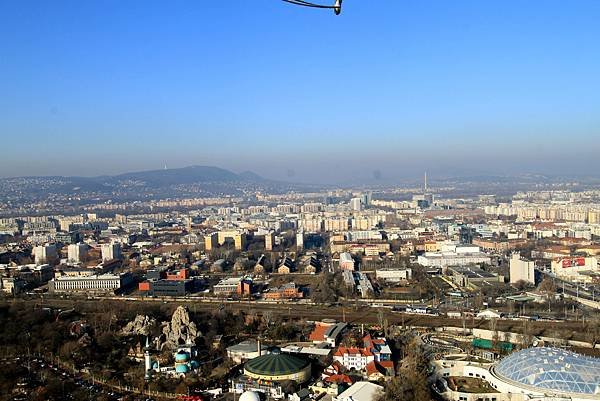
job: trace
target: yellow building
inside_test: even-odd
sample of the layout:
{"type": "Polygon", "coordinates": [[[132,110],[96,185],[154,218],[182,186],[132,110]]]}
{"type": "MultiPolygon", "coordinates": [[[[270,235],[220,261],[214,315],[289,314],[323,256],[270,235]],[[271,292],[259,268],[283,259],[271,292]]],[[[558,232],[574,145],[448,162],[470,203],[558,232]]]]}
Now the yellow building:
{"type": "Polygon", "coordinates": [[[205,246],[205,250],[209,251],[213,249],[218,245],[223,245],[227,239],[233,239],[234,243],[235,250],[241,250],[245,249],[246,243],[246,234],[241,232],[235,231],[220,231],[204,236],[205,246]]]}

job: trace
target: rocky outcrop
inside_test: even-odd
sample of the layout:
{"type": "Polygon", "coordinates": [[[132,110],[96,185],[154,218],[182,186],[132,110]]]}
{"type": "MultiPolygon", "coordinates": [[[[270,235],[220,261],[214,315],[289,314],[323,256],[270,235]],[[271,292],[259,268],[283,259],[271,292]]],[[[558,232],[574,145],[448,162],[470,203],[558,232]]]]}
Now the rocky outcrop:
{"type": "Polygon", "coordinates": [[[170,322],[163,323],[162,328],[162,334],[160,339],[161,349],[167,348],[174,349],[179,345],[188,344],[194,344],[196,339],[200,334],[195,323],[191,321],[188,310],[184,306],[179,306],[175,311],[170,322]]]}
{"type": "Polygon", "coordinates": [[[127,324],[121,331],[121,334],[127,336],[149,336],[153,330],[157,323],[156,319],[143,315],[137,315],[135,319],[127,324]]]}
{"type": "MultiPolygon", "coordinates": [[[[184,306],[179,306],[173,314],[170,322],[162,322],[160,326],[160,335],[153,340],[154,347],[159,350],[170,349],[175,349],[177,346],[187,344],[194,344],[200,333],[196,325],[190,318],[188,310],[184,306]]],[[[157,325],[156,319],[143,315],[138,315],[134,320],[126,324],[121,331],[121,335],[128,336],[144,336],[148,337],[156,333],[155,329],[157,325]]]]}

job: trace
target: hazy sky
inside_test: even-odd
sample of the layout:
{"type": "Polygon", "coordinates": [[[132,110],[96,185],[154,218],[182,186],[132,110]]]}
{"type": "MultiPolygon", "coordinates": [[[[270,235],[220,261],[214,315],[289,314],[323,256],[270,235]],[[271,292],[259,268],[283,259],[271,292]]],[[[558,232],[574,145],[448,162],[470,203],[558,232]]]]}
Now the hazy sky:
{"type": "Polygon", "coordinates": [[[236,171],[251,170],[268,177],[320,182],[370,178],[377,169],[386,180],[430,171],[431,175],[531,172],[560,173],[600,173],[600,0],[461,1],[345,0],[343,14],[336,18],[332,12],[292,6],[277,0],[167,0],[11,1],[0,1],[0,176],[29,175],[93,175],[196,164],[215,165],[236,171]]]}

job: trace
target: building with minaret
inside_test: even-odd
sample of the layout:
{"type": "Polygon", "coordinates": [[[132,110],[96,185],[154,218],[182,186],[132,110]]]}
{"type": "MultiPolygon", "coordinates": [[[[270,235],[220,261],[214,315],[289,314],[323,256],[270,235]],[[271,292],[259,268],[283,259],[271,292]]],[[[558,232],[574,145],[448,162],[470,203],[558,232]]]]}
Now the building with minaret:
{"type": "Polygon", "coordinates": [[[146,345],[144,349],[145,372],[145,379],[148,380],[152,377],[152,369],[151,350],[149,342],[149,338],[147,336],[146,341],[146,345]]]}

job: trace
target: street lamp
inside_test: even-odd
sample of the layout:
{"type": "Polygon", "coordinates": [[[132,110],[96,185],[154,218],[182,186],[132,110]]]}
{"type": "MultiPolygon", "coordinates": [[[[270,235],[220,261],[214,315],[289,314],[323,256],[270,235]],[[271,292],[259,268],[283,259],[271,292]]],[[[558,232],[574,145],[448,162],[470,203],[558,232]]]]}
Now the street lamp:
{"type": "Polygon", "coordinates": [[[335,15],[339,15],[341,12],[342,0],[335,0],[335,1],[334,5],[325,5],[313,3],[307,1],[301,0],[281,0],[283,1],[291,4],[303,6],[307,7],[327,9],[333,9],[335,14],[335,15]]]}

